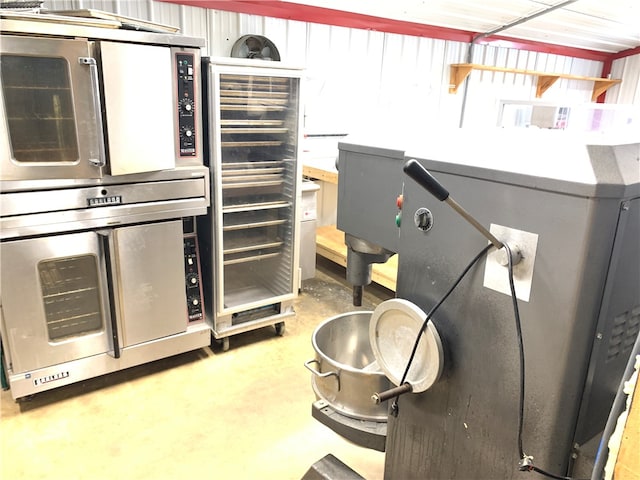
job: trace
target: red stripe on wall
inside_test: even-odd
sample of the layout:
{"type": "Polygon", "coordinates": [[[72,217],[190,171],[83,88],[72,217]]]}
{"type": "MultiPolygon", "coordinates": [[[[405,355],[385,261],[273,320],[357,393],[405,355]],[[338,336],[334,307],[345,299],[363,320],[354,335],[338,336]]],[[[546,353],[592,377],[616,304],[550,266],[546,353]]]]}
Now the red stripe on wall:
{"type": "Polygon", "coordinates": [[[629,56],[640,54],[640,46],[634,48],[625,50],[611,55],[611,60],[614,60],[622,58],[629,56]]]}
{"type": "Polygon", "coordinates": [[[159,0],[167,2],[194,6],[203,8],[271,17],[336,26],[401,34],[455,41],[469,43],[475,34],[472,32],[378,17],[331,9],[274,0],[251,1],[233,0],[159,0]]]}
{"type": "MultiPolygon", "coordinates": [[[[158,0],[165,2],[198,7],[208,9],[225,11],[337,26],[438,39],[467,43],[471,42],[478,33],[468,31],[409,22],[355,13],[276,0],[158,0]]],[[[640,53],[640,47],[615,54],[591,50],[500,36],[492,36],[478,40],[478,44],[532,51],[566,56],[604,62],[613,59],[640,53]]]]}

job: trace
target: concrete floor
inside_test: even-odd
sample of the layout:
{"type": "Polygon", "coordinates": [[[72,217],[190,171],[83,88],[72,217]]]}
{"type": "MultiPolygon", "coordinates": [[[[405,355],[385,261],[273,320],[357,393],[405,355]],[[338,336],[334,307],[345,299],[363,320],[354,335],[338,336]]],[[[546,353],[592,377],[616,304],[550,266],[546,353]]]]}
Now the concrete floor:
{"type": "MultiPolygon", "coordinates": [[[[316,278],[305,281],[296,305],[297,317],[287,321],[285,336],[277,337],[271,327],[231,337],[229,351],[223,353],[217,345],[39,394],[27,401],[13,402],[9,390],[1,393],[1,479],[155,479],[246,479],[277,480],[300,479],[312,464],[331,453],[368,480],[382,479],[385,454],[353,445],[311,417],[311,406],[315,398],[310,385],[310,374],[302,364],[314,356],[311,339],[315,327],[325,318],[356,309],[351,304],[351,290],[344,281],[344,269],[319,258],[316,278]]],[[[380,287],[366,288],[362,309],[369,310],[394,294],[380,287]]]]}

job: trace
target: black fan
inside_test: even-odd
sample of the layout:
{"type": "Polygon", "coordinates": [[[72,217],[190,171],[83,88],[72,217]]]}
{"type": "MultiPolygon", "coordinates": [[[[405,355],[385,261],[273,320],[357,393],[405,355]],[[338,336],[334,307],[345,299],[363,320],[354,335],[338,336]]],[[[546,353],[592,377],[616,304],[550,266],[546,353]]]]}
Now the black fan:
{"type": "Polygon", "coordinates": [[[231,50],[231,56],[237,58],[245,58],[280,61],[280,56],[277,48],[274,43],[264,36],[256,35],[244,35],[235,42],[231,50]]]}

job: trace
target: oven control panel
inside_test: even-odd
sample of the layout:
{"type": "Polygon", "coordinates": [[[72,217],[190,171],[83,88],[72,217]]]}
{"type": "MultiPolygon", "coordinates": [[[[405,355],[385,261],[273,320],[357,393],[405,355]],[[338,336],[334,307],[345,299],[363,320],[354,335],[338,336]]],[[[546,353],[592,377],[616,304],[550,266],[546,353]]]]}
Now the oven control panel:
{"type": "Polygon", "coordinates": [[[180,157],[192,157],[197,155],[196,146],[196,133],[197,118],[195,110],[196,104],[194,55],[186,53],[177,53],[175,65],[177,80],[177,98],[179,146],[179,153],[180,157]]]}
{"type": "Polygon", "coordinates": [[[196,234],[184,234],[184,250],[185,272],[188,323],[204,320],[204,313],[203,296],[200,271],[199,253],[196,234]]]}

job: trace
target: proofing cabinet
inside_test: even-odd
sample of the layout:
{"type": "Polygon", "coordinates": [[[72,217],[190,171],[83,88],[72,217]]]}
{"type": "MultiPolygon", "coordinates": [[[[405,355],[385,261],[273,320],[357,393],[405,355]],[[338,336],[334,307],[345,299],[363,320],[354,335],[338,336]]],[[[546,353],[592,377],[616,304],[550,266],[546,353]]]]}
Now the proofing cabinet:
{"type": "Polygon", "coordinates": [[[273,324],[278,335],[283,334],[285,319],[294,315],[293,302],[298,292],[299,276],[299,206],[301,182],[301,166],[298,162],[301,132],[301,109],[300,96],[301,70],[285,66],[277,62],[227,58],[204,60],[206,114],[207,156],[212,176],[212,206],[199,231],[204,249],[205,304],[212,307],[208,315],[215,338],[221,340],[225,351],[229,346],[229,336],[273,324]]]}

